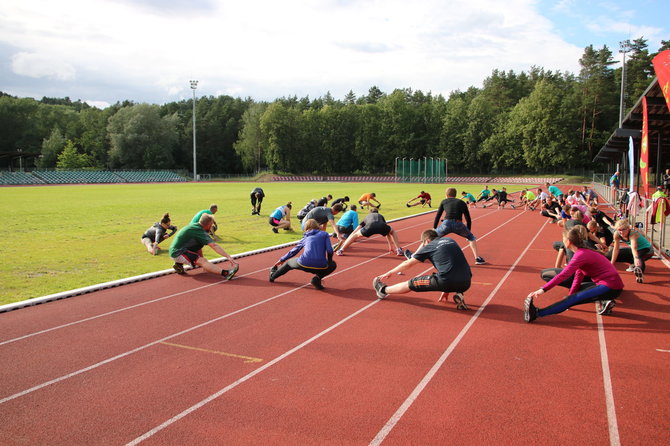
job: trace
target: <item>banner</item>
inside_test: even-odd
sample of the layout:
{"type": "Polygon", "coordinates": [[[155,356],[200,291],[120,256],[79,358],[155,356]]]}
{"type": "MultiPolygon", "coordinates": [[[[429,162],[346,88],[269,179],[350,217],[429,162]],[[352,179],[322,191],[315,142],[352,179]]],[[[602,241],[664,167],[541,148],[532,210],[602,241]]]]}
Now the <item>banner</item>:
{"type": "Polygon", "coordinates": [[[652,61],[659,85],[662,91],[668,107],[670,110],[670,49],[659,53],[652,61]]]}
{"type": "Polygon", "coordinates": [[[643,194],[644,198],[649,198],[649,168],[648,164],[649,160],[648,145],[648,115],[647,100],[646,96],[642,96],[643,115],[641,149],[639,166],[640,164],[640,173],[642,181],[643,194]]]}
{"type": "Polygon", "coordinates": [[[634,142],[632,137],[629,137],[629,150],[628,154],[629,164],[630,177],[629,186],[629,192],[634,192],[634,178],[635,170],[634,165],[635,167],[634,160],[634,142]]]}

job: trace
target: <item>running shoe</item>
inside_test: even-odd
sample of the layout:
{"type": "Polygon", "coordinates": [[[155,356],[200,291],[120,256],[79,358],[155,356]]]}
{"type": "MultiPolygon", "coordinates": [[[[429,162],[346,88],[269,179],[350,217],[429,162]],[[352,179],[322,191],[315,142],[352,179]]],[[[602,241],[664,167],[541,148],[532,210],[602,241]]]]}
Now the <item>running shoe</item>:
{"type": "Polygon", "coordinates": [[[412,258],[413,253],[408,249],[406,249],[403,254],[404,254],[405,258],[409,260],[412,258]]]}
{"type": "Polygon", "coordinates": [[[624,271],[629,272],[633,272],[635,270],[635,266],[634,264],[630,264],[626,270],[624,271]]]}
{"type": "Polygon", "coordinates": [[[178,274],[182,275],[186,274],[183,264],[178,263],[174,263],[173,268],[176,272],[178,274]]]}
{"type": "Polygon", "coordinates": [[[638,283],[643,283],[644,281],[644,275],[642,269],[638,267],[634,267],[636,268],[633,271],[634,275],[635,274],[637,284],[638,283]]]}
{"type": "Polygon", "coordinates": [[[318,290],[323,290],[324,288],[321,282],[321,278],[317,276],[314,276],[311,281],[310,283],[318,290]]]}
{"type": "Polygon", "coordinates": [[[239,269],[239,264],[235,264],[231,270],[225,271],[227,270],[222,270],[222,275],[226,281],[228,281],[232,279],[235,275],[239,269]]]}
{"type": "Polygon", "coordinates": [[[458,310],[469,310],[469,308],[465,302],[463,293],[457,293],[453,296],[453,300],[456,305],[458,310]]]}
{"type": "Polygon", "coordinates": [[[373,280],[373,287],[375,290],[378,297],[378,299],[384,299],[389,295],[382,291],[386,285],[377,277],[376,276],[373,280]]]}
{"type": "Polygon", "coordinates": [[[512,209],[516,209],[516,206],[513,204],[510,205],[512,209]]]}
{"type": "Polygon", "coordinates": [[[397,248],[396,251],[396,255],[399,256],[403,256],[404,254],[402,248],[397,248]]]}
{"type": "Polygon", "coordinates": [[[534,306],[532,297],[527,297],[524,302],[524,320],[529,323],[537,318],[537,308],[534,306]]]}
{"type": "Polygon", "coordinates": [[[278,234],[278,229],[277,227],[273,227],[272,230],[274,233],[278,234]]]}
{"type": "Polygon", "coordinates": [[[340,249],[336,251],[336,255],[341,256],[345,255],[344,254],[342,250],[340,249]]]}
{"type": "Polygon", "coordinates": [[[475,260],[475,264],[478,265],[482,265],[486,263],[485,259],[481,257],[477,257],[475,260]]]}
{"type": "Polygon", "coordinates": [[[339,242],[335,243],[332,247],[334,251],[338,251],[339,248],[341,244],[341,241],[337,241],[339,242]]]}
{"type": "Polygon", "coordinates": [[[269,276],[269,282],[274,282],[274,280],[275,280],[273,276],[276,272],[278,268],[275,266],[274,266],[270,269],[269,276]]]}
{"type": "Polygon", "coordinates": [[[411,206],[409,204],[405,204],[407,205],[405,206],[409,208],[411,206]]]}
{"type": "Polygon", "coordinates": [[[611,314],[612,310],[613,309],[615,305],[615,301],[613,300],[602,300],[597,302],[597,306],[596,308],[597,314],[602,315],[607,315],[611,314]]]}

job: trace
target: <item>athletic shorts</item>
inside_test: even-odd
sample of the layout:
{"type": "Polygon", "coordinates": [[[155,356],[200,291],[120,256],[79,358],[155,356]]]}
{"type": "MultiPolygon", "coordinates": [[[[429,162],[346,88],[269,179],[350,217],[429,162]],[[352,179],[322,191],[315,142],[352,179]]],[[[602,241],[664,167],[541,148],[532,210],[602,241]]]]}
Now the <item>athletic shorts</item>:
{"type": "Polygon", "coordinates": [[[365,226],[361,229],[361,235],[368,237],[377,234],[384,236],[388,235],[392,228],[388,224],[380,222],[376,222],[365,226]]]}
{"type": "Polygon", "coordinates": [[[271,226],[275,226],[275,227],[279,225],[280,224],[280,220],[278,220],[272,217],[269,218],[269,223],[271,226]]]}
{"type": "Polygon", "coordinates": [[[176,263],[185,264],[189,264],[193,267],[196,268],[196,262],[198,258],[202,257],[202,251],[196,252],[191,251],[187,251],[178,256],[173,258],[176,263]]]}
{"type": "Polygon", "coordinates": [[[435,274],[432,275],[420,276],[413,278],[408,282],[410,290],[418,292],[438,291],[447,292],[465,292],[471,287],[471,280],[464,281],[458,280],[459,281],[445,280],[441,279],[435,274]]]}
{"type": "Polygon", "coordinates": [[[443,220],[436,230],[436,231],[440,237],[444,236],[448,234],[454,233],[461,236],[465,238],[469,241],[475,241],[476,238],[462,221],[452,220],[443,220]]]}

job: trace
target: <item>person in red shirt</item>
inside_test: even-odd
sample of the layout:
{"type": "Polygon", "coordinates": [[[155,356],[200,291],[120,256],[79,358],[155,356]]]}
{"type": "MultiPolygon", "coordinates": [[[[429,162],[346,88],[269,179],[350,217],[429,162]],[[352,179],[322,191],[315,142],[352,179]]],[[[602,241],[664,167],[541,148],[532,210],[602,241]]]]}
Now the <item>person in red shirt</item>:
{"type": "Polygon", "coordinates": [[[421,193],[416,197],[410,200],[405,204],[408,208],[413,206],[422,205],[422,207],[425,207],[426,203],[429,207],[432,207],[431,202],[431,195],[425,191],[421,191],[421,193]]]}

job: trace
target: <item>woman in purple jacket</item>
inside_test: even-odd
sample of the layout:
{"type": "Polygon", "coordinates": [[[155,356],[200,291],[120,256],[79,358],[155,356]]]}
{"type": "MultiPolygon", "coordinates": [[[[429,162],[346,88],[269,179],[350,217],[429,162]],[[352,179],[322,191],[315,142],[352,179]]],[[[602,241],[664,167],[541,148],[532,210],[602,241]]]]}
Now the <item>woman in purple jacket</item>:
{"type": "Polygon", "coordinates": [[[279,259],[275,265],[271,268],[270,273],[269,281],[272,282],[279,277],[294,269],[298,269],[315,275],[310,282],[315,288],[320,290],[324,288],[321,283],[321,279],[333,272],[336,268],[336,263],[332,260],[333,252],[329,234],[319,229],[319,223],[313,219],[309,219],[304,222],[304,232],[303,237],[296,246],[279,259]],[[293,258],[302,250],[303,252],[297,259],[293,258]]]}
{"type": "Polygon", "coordinates": [[[563,236],[564,245],[575,253],[572,258],[563,270],[541,288],[529,294],[524,303],[524,318],[526,322],[531,322],[537,318],[560,313],[575,305],[599,301],[598,314],[608,314],[614,305],[614,301],[622,292],[624,285],[617,271],[608,259],[598,252],[586,247],[584,238],[577,228],[573,228],[563,236]],[[574,277],[569,295],[563,299],[545,308],[539,308],[535,307],[533,300],[573,275],[574,277]],[[592,286],[582,286],[583,280],[587,275],[593,283],[592,286]]]}

